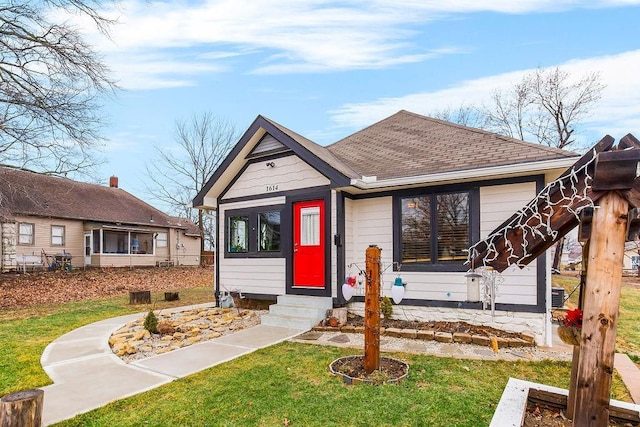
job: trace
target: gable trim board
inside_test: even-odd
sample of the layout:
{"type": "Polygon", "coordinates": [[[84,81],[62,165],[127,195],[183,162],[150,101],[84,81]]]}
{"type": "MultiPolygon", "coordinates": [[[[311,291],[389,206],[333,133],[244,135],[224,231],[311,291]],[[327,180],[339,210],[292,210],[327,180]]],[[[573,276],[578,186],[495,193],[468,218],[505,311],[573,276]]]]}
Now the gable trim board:
{"type": "MultiPolygon", "coordinates": [[[[576,159],[573,153],[518,141],[509,146],[510,139],[456,125],[450,126],[467,144],[456,145],[463,153],[456,153],[453,157],[474,157],[477,151],[473,138],[493,138],[505,144],[497,155],[502,164],[492,166],[491,147],[485,147],[486,163],[472,159],[473,168],[457,171],[425,173],[405,177],[393,175],[403,171],[402,165],[384,164],[395,160],[384,156],[384,150],[397,146],[402,151],[403,138],[386,140],[387,130],[376,135],[376,128],[388,118],[363,130],[385,147],[360,155],[364,163],[375,164],[379,160],[383,179],[357,172],[359,162],[340,157],[331,147],[322,147],[259,115],[193,202],[196,207],[217,210],[217,240],[224,246],[216,252],[216,297],[223,291],[240,290],[246,297],[284,294],[332,296],[336,304],[346,304],[341,292],[341,285],[353,264],[364,265],[364,249],[371,244],[378,244],[383,250],[383,262],[387,265],[400,260],[400,198],[407,195],[434,194],[469,190],[469,234],[472,244],[518,209],[544,186],[545,181],[556,177],[576,159]],[[300,288],[293,286],[293,206],[298,200],[324,200],[324,283],[324,288],[300,288]],[[272,256],[229,254],[226,247],[227,212],[239,209],[250,210],[281,203],[281,252],[272,256]],[[268,140],[270,146],[282,145],[279,152],[254,152],[267,134],[276,141],[268,140]],[[269,180],[278,176],[293,184],[277,188],[269,187],[269,180]],[[325,178],[327,184],[321,185],[313,176],[325,178]]],[[[403,306],[429,310],[480,310],[482,303],[467,303],[465,274],[469,267],[459,264],[434,264],[425,269],[406,265],[398,271],[409,284],[403,306]]],[[[530,322],[548,322],[547,279],[548,265],[542,256],[535,265],[523,271],[505,272],[504,294],[496,301],[496,309],[508,316],[521,312],[530,322]],[[534,321],[523,314],[541,316],[534,321]]],[[[448,125],[442,121],[424,120],[419,116],[401,112],[391,117],[401,121],[408,117],[416,125],[437,125],[440,133],[433,137],[423,131],[424,141],[409,141],[413,144],[436,144],[448,125]]],[[[354,150],[346,145],[359,143],[359,132],[339,142],[342,151],[354,150]]],[[[398,272],[395,267],[384,273],[383,293],[398,272]]],[[[434,149],[431,156],[442,157],[444,152],[434,149]]],[[[356,307],[360,298],[355,297],[348,307],[356,307]]],[[[538,342],[547,342],[548,336],[539,336],[538,342]]],[[[402,133],[402,126],[395,126],[392,131],[402,133]]],[[[407,135],[415,133],[413,127],[407,135]]]]}
{"type": "MultiPolygon", "coordinates": [[[[209,193],[222,177],[222,176],[232,165],[236,159],[244,158],[248,155],[241,156],[242,151],[247,151],[247,145],[259,135],[261,139],[266,132],[276,139],[285,146],[290,149],[299,157],[330,180],[332,186],[346,186],[350,184],[351,178],[339,172],[305,148],[292,138],[274,125],[268,120],[261,116],[258,116],[240,139],[236,145],[222,162],[218,168],[196,196],[193,201],[193,207],[208,206],[205,201],[205,196],[209,193]]],[[[234,172],[234,177],[239,176],[241,171],[234,172]]],[[[262,159],[252,159],[254,162],[263,161],[262,159]]],[[[246,168],[248,164],[242,164],[240,168],[246,168]]],[[[207,199],[212,202],[219,197],[207,199]]],[[[209,206],[211,209],[217,206],[209,206]]]]}

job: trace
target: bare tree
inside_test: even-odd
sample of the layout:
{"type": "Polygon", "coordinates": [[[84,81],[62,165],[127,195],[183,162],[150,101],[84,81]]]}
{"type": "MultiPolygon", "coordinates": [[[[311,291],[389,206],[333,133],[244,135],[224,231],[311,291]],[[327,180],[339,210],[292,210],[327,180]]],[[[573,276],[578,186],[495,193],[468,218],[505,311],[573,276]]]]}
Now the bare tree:
{"type": "Polygon", "coordinates": [[[588,73],[577,80],[568,72],[557,67],[549,70],[539,69],[526,75],[509,91],[497,91],[492,94],[492,103],[482,109],[486,119],[486,128],[501,134],[524,140],[534,138],[539,143],[558,148],[568,148],[575,143],[575,134],[581,121],[588,117],[592,108],[600,100],[603,87],[599,73],[588,73]]]}
{"type": "Polygon", "coordinates": [[[177,145],[173,147],[155,147],[156,157],[152,163],[146,166],[146,174],[149,179],[146,189],[150,196],[169,208],[172,214],[191,219],[199,228],[203,237],[201,249],[213,247],[215,236],[215,225],[211,216],[202,211],[191,208],[191,201],[203,187],[238,139],[235,128],[228,120],[219,119],[209,112],[193,116],[187,120],[176,121],[174,139],[177,145]]]}
{"type": "Polygon", "coordinates": [[[101,139],[99,132],[103,123],[100,114],[100,96],[113,94],[116,86],[109,76],[109,71],[100,57],[83,38],[79,30],[67,22],[52,22],[56,10],[90,17],[104,36],[108,36],[107,29],[113,22],[100,14],[102,0],[13,0],[0,4],[0,161],[6,163],[50,173],[63,174],[85,170],[98,164],[94,149],[101,139]]]}
{"type": "Polygon", "coordinates": [[[486,126],[486,119],[483,112],[473,106],[461,105],[455,109],[448,108],[434,111],[430,113],[431,117],[469,127],[482,128],[486,126]]]}

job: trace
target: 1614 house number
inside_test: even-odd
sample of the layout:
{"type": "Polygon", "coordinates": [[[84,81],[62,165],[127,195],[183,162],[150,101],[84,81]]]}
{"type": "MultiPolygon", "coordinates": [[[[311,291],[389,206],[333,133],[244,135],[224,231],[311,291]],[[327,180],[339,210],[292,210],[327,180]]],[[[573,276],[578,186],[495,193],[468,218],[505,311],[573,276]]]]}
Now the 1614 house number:
{"type": "Polygon", "coordinates": [[[278,185],[268,185],[267,184],[266,189],[267,192],[278,191],[278,185]]]}

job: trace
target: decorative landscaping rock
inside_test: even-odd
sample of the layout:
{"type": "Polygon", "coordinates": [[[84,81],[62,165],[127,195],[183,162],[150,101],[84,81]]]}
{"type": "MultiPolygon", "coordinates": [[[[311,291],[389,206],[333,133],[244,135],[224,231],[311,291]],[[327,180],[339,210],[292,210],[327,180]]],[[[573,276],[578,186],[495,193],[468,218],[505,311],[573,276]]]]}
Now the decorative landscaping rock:
{"type": "Polygon", "coordinates": [[[416,338],[421,340],[428,341],[434,340],[435,336],[435,332],[433,331],[418,330],[416,338]]]}
{"type": "Polygon", "coordinates": [[[477,345],[486,346],[490,346],[491,342],[490,338],[486,336],[476,335],[472,335],[472,343],[477,345]]]}
{"type": "Polygon", "coordinates": [[[387,328],[384,335],[392,337],[401,337],[402,335],[402,329],[394,328],[387,328]]]}
{"type": "Polygon", "coordinates": [[[444,332],[436,332],[435,335],[435,341],[440,342],[449,343],[453,342],[453,337],[452,333],[444,332]]]}
{"type": "Polygon", "coordinates": [[[415,339],[417,336],[417,330],[413,329],[402,329],[400,333],[400,337],[407,338],[415,339]]]}
{"type": "Polygon", "coordinates": [[[470,334],[466,333],[459,332],[455,332],[454,334],[453,332],[453,340],[454,342],[465,343],[467,344],[472,343],[472,337],[470,334]]]}
{"type": "Polygon", "coordinates": [[[161,329],[172,333],[160,334],[152,334],[143,327],[145,315],[135,322],[129,322],[109,338],[109,344],[113,352],[127,362],[138,360],[161,354],[203,341],[213,339],[232,332],[259,325],[261,312],[246,310],[242,310],[239,315],[236,308],[223,309],[219,308],[198,308],[179,312],[156,312],[161,329]]]}

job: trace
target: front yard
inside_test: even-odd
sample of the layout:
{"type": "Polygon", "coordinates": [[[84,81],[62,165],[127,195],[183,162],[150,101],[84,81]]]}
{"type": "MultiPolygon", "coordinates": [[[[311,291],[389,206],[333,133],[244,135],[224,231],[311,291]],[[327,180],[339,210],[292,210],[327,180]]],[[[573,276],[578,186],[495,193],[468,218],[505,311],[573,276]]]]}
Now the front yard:
{"type": "MultiPolygon", "coordinates": [[[[509,376],[566,388],[569,383],[570,364],[565,362],[515,362],[464,360],[411,354],[392,354],[411,365],[409,378],[399,386],[345,386],[329,373],[328,366],[335,358],[362,352],[358,350],[286,342],[251,354],[139,395],[119,401],[62,423],[63,426],[142,425],[161,426],[170,425],[382,425],[469,426],[488,425],[509,376]]],[[[147,310],[149,306],[128,304],[128,294],[66,303],[50,303],[3,311],[0,318],[0,395],[22,389],[41,386],[51,383],[40,367],[39,359],[46,345],[55,338],[79,326],[110,317],[147,310]]],[[[631,323],[639,321],[640,289],[625,286],[623,293],[618,344],[621,350],[637,354],[640,342],[631,323]]],[[[212,301],[212,287],[181,288],[176,282],[171,290],[180,292],[180,302],[162,303],[162,290],[154,292],[155,308],[212,301]]],[[[615,375],[613,398],[628,400],[626,389],[615,375]]]]}

